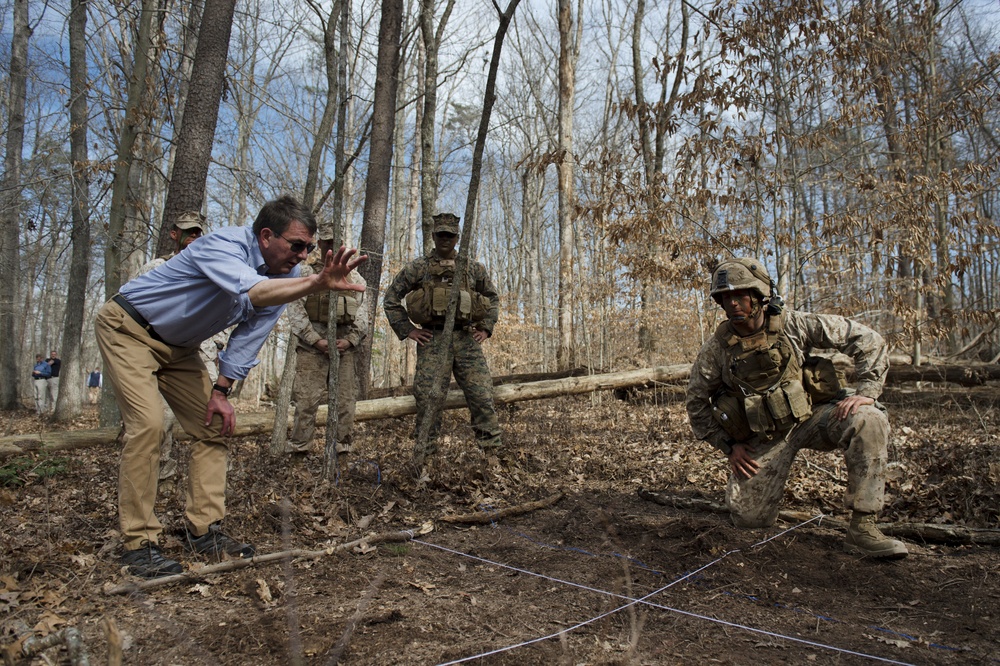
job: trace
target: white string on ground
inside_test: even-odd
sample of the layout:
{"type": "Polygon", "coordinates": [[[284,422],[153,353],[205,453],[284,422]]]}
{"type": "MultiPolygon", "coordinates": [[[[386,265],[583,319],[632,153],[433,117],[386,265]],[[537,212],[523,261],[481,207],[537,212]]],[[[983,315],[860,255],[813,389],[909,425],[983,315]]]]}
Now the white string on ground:
{"type": "Polygon", "coordinates": [[[732,554],[754,549],[807,524],[822,519],[825,515],[821,514],[747,547],[727,551],[714,560],[680,577],[640,598],[636,598],[554,577],[477,556],[414,538],[412,542],[491,565],[561,584],[623,600],[628,603],[557,632],[505,647],[443,663],[438,666],[451,666],[520,648],[563,635],[637,604],[641,604],[693,618],[817,648],[860,657],[884,663],[912,666],[908,663],[826,644],[727,621],[651,602],[650,598],[691,577],[713,566],[732,554]]]}

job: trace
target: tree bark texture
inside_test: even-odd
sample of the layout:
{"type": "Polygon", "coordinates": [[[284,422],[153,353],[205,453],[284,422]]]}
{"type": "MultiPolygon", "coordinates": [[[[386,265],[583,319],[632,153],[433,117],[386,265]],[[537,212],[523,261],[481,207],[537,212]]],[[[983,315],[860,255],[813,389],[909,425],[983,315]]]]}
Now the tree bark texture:
{"type": "Polygon", "coordinates": [[[81,342],[83,334],[91,245],[89,197],[89,166],[87,140],[88,126],[87,74],[86,47],[87,0],[72,0],[69,20],[70,46],[70,135],[72,196],[71,207],[72,228],[71,237],[72,249],[61,348],[63,363],[60,375],[66,379],[61,384],[55,409],[55,419],[64,423],[81,413],[84,395],[84,372],[81,354],[81,342]]]}
{"type": "MultiPolygon", "coordinates": [[[[403,0],[383,0],[379,32],[379,40],[372,117],[372,130],[360,247],[370,258],[358,268],[367,283],[366,296],[372,303],[378,303],[385,242],[385,231],[393,157],[393,139],[396,114],[397,81],[400,57],[400,42],[403,12],[403,0]]],[[[360,350],[362,372],[359,376],[361,395],[365,395],[369,383],[374,325],[374,316],[369,324],[369,330],[360,350]]]]}
{"type": "Polygon", "coordinates": [[[21,158],[24,140],[27,81],[27,52],[31,29],[29,25],[28,0],[14,0],[8,101],[7,136],[5,148],[4,174],[0,182],[0,339],[5,343],[0,346],[0,366],[6,379],[0,383],[0,409],[13,410],[19,407],[19,390],[22,374],[19,359],[20,346],[12,342],[20,339],[17,297],[21,283],[20,266],[20,238],[21,158]]]}
{"type": "Polygon", "coordinates": [[[176,154],[165,204],[158,245],[158,254],[165,254],[173,250],[169,232],[179,214],[191,210],[201,210],[223,89],[236,0],[213,0],[206,2],[200,28],[188,94],[184,104],[183,124],[179,129],[176,154]]]}

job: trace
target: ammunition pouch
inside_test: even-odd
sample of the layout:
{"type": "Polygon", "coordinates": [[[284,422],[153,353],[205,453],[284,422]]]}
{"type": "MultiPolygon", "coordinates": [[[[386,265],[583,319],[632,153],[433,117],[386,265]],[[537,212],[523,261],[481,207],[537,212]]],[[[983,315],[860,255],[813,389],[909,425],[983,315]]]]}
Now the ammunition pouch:
{"type": "Polygon", "coordinates": [[[336,302],[336,325],[347,325],[353,323],[356,319],[359,306],[358,300],[350,296],[338,295],[336,302]]]}
{"type": "MultiPolygon", "coordinates": [[[[336,325],[346,325],[354,323],[360,303],[354,296],[344,294],[340,292],[333,292],[335,311],[334,315],[336,325]]],[[[306,298],[305,307],[307,315],[311,321],[319,323],[327,323],[329,313],[331,292],[323,292],[319,294],[312,294],[306,298]]]]}
{"type": "Polygon", "coordinates": [[[721,392],[712,399],[712,415],[733,442],[742,443],[752,438],[754,434],[749,425],[742,400],[736,396],[726,392],[721,392]]]}
{"type": "Polygon", "coordinates": [[[814,404],[832,401],[844,396],[847,385],[845,374],[828,358],[807,356],[802,368],[803,386],[814,404]]]}
{"type": "MultiPolygon", "coordinates": [[[[743,398],[727,393],[726,398],[741,404],[746,425],[744,429],[730,407],[726,408],[725,415],[730,422],[730,427],[720,420],[726,432],[738,442],[747,440],[745,429],[763,441],[768,441],[784,436],[793,426],[806,420],[812,415],[811,399],[799,380],[782,380],[778,385],[764,392],[748,392],[743,398]],[[744,439],[738,439],[737,434],[742,434],[744,439]]],[[[713,411],[720,408],[714,405],[713,411]]],[[[737,408],[735,414],[740,415],[737,408]]]]}
{"type": "MultiPolygon", "coordinates": [[[[445,284],[438,285],[432,284],[426,284],[406,295],[405,300],[405,305],[408,316],[415,324],[424,325],[437,321],[442,321],[446,316],[451,287],[445,284]]],[[[456,314],[456,321],[463,323],[477,322],[484,319],[489,309],[489,300],[481,294],[464,290],[460,290],[458,308],[456,314]]]]}

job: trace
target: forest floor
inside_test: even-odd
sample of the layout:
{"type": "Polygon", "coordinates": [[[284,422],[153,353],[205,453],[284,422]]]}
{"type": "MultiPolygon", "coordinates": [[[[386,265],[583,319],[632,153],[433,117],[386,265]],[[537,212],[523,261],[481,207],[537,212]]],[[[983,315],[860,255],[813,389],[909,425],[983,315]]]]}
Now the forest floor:
{"type": "MultiPolygon", "coordinates": [[[[888,563],[859,559],[842,551],[843,532],[823,522],[780,522],[771,529],[738,530],[721,514],[658,505],[639,497],[640,487],[679,497],[723,501],[727,470],[722,455],[692,439],[682,402],[648,392],[625,402],[608,393],[526,403],[500,409],[507,450],[500,460],[485,459],[471,441],[465,409],[446,414],[441,450],[422,481],[407,473],[412,417],[358,424],[355,455],[336,485],[322,481],[320,441],[314,456],[298,464],[269,457],[267,437],[234,440],[225,531],[255,544],[260,555],[295,548],[318,550],[363,537],[432,525],[434,530],[403,543],[361,544],[345,552],[253,566],[158,588],[109,595],[113,587],[138,581],[122,573],[116,507],[118,446],[108,445],[63,454],[0,460],[0,643],[10,648],[23,630],[42,635],[74,626],[93,664],[108,662],[109,646],[104,620],[113,620],[122,637],[126,664],[434,664],[467,661],[484,664],[859,664],[863,663],[1000,664],[1000,548],[908,542],[909,558],[888,563]],[[445,515],[498,512],[559,493],[564,495],[552,505],[480,525],[447,523],[445,515]]],[[[1000,386],[990,400],[954,388],[910,397],[887,393],[893,429],[885,522],[938,523],[997,529],[1000,506],[1000,386]]],[[[795,463],[782,508],[845,519],[843,456],[805,451],[795,463]]],[[[183,496],[177,490],[163,496],[158,513],[166,526],[165,551],[191,569],[207,564],[182,550],[183,496]]],[[[4,435],[57,428],[25,412],[6,419],[4,435]]],[[[70,663],[65,648],[55,647],[33,659],[17,658],[12,664],[70,663]]],[[[89,413],[74,428],[95,427],[96,414],[89,413]]]]}

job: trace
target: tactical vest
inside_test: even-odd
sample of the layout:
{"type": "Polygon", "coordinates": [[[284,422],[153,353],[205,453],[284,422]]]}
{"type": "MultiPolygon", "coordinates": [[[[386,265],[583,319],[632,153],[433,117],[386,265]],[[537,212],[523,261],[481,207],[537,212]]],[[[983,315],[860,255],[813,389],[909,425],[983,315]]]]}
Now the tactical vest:
{"type": "MultiPolygon", "coordinates": [[[[446,315],[452,284],[455,277],[456,259],[442,259],[436,255],[427,259],[424,277],[420,285],[405,296],[405,306],[410,320],[419,325],[443,322],[446,315]]],[[[470,277],[468,269],[459,285],[460,295],[456,317],[456,322],[463,324],[479,322],[486,317],[490,306],[489,300],[480,293],[486,288],[480,281],[470,287],[470,277]]]]}
{"type": "Polygon", "coordinates": [[[745,337],[734,334],[726,321],[720,325],[715,334],[722,344],[726,357],[723,373],[724,388],[712,401],[713,415],[734,442],[745,442],[755,437],[762,442],[781,438],[795,425],[811,417],[812,400],[804,385],[802,368],[787,337],[783,331],[785,318],[784,314],[769,317],[767,325],[758,333],[745,337]]]}
{"type": "Polygon", "coordinates": [[[311,322],[328,324],[331,293],[335,300],[335,319],[336,325],[347,325],[355,322],[359,303],[354,291],[325,291],[320,293],[307,296],[305,302],[305,309],[311,322]]]}

